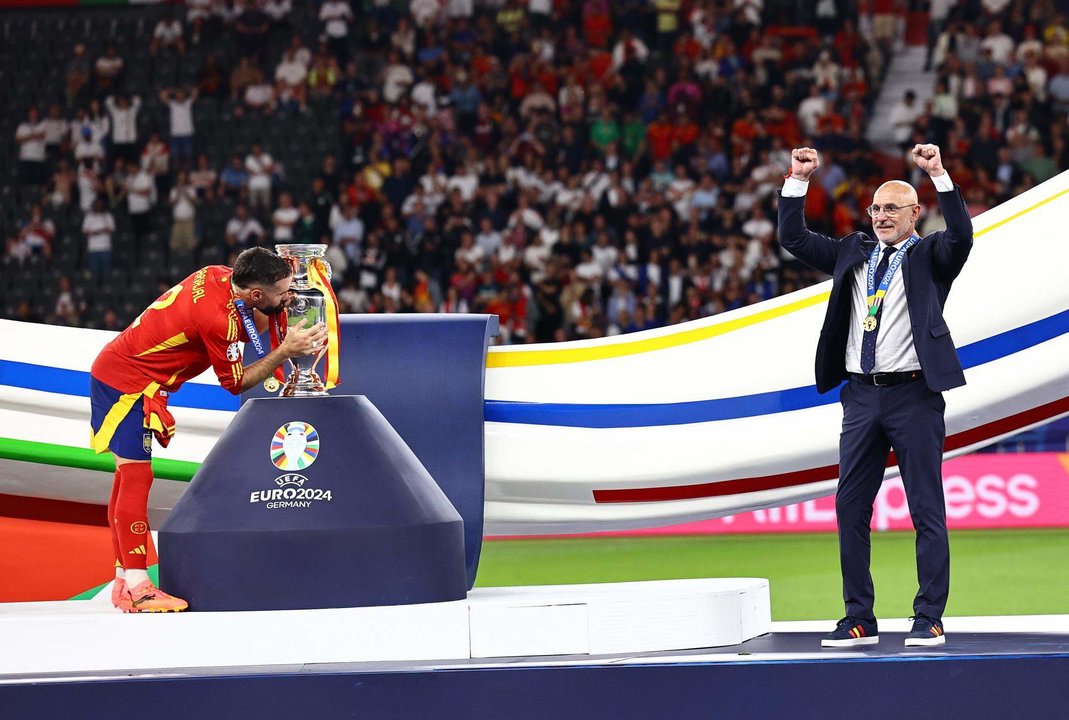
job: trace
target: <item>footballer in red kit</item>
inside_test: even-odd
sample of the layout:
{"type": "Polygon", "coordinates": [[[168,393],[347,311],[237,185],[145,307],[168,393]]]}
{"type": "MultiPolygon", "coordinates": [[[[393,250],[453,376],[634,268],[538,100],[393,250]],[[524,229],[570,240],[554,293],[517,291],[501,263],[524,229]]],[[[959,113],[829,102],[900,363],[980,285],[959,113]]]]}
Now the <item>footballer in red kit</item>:
{"type": "Polygon", "coordinates": [[[116,578],[112,593],[113,604],[125,612],[173,612],[187,609],[187,603],[153,586],[146,573],[148,532],[147,503],[152,480],[151,457],[153,437],[165,448],[176,429],[167,407],[167,397],[185,382],[212,367],[222,387],[236,395],[267,379],[286,359],[311,353],[326,343],[327,331],[322,323],[307,329],[303,321],[286,333],[285,309],[291,299],[292,268],[287,261],[263,248],[251,248],[238,256],[233,270],[224,266],[205,266],[168,290],[101,351],[91,368],[92,448],[98,453],[111,452],[116,462],[115,478],[107,512],[116,562],[116,578]],[[257,342],[261,333],[270,340],[271,350],[247,367],[242,362],[243,342],[257,342]]]}

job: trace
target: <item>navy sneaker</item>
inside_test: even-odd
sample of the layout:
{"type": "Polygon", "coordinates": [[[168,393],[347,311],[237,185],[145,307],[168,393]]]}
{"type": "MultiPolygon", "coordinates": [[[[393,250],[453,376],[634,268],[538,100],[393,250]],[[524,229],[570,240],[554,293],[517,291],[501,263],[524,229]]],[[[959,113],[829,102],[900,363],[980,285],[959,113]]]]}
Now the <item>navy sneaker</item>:
{"type": "Polygon", "coordinates": [[[868,620],[848,615],[838,622],[835,630],[823,638],[821,642],[822,647],[851,647],[877,644],[879,640],[877,623],[875,619],[868,620]]]}
{"type": "Polygon", "coordinates": [[[945,643],[945,636],[942,621],[923,615],[918,615],[913,618],[914,622],[911,630],[905,640],[905,647],[916,647],[941,645],[945,643]]]}

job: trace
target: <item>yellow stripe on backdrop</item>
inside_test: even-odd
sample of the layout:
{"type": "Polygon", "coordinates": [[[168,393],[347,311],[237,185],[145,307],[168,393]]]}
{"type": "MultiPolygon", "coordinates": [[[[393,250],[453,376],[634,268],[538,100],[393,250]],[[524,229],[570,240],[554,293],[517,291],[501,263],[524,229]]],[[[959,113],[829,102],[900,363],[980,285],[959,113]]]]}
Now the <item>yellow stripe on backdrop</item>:
{"type": "Polygon", "coordinates": [[[825,292],[814,296],[775,308],[758,312],[748,316],[705,327],[688,329],[674,334],[628,342],[580,348],[551,350],[535,350],[519,352],[490,352],[487,359],[487,368],[533,366],[571,363],[607,359],[666,349],[701,341],[791,313],[827,301],[830,293],[825,292]]]}

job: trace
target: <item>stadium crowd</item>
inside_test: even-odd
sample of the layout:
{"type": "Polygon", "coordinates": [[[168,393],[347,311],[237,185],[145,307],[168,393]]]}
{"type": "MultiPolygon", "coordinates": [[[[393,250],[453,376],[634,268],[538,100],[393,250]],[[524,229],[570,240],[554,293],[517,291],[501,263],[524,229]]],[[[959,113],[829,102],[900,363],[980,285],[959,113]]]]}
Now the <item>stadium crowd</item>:
{"type": "MultiPolygon", "coordinates": [[[[776,200],[792,147],[804,143],[820,149],[825,164],[805,203],[809,226],[838,236],[868,224],[864,211],[878,182],[908,171],[903,151],[917,141],[937,142],[974,215],[1069,167],[1065,132],[1069,109],[1069,28],[1051,0],[932,0],[928,60],[936,72],[935,94],[924,104],[909,92],[891,113],[897,147],[871,148],[864,136],[886,68],[910,26],[893,0],[823,0],[808,8],[760,0],[414,0],[410,2],[323,0],[306,12],[288,0],[191,0],[160,11],[143,49],[111,45],[95,58],[80,44],[65,59],[64,80],[10,132],[17,145],[21,222],[6,232],[5,273],[27,262],[54,266],[57,234],[80,233],[78,258],[64,257],[47,309],[26,298],[2,309],[11,318],[116,329],[198,263],[229,262],[244,247],[289,242],[327,242],[337,294],[348,312],[488,312],[500,315],[503,342],[554,341],[623,333],[701,318],[786,293],[822,279],[780,249],[775,238],[776,200]],[[198,136],[193,117],[199,104],[208,104],[236,127],[255,121],[285,128],[325,108],[333,121],[323,127],[328,151],[309,159],[315,172],[292,174],[265,138],[225,149],[198,136]],[[122,257],[154,273],[144,301],[120,309],[99,300],[101,287],[114,282],[120,243],[134,244],[122,257]],[[158,79],[146,87],[128,81],[129,62],[159,62],[196,63],[196,82],[177,87],[158,79]],[[162,109],[163,125],[145,118],[150,107],[162,109]]],[[[924,230],[943,222],[931,201],[924,230]]]]}

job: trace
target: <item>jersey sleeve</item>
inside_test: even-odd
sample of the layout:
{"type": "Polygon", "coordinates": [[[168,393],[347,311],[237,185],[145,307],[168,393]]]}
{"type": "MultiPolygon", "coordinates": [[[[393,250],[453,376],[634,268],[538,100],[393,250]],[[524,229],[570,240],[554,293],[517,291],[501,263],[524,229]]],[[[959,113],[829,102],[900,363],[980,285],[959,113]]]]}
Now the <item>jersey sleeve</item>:
{"type": "Polygon", "coordinates": [[[232,310],[228,313],[212,320],[203,331],[202,338],[210,362],[222,387],[235,395],[240,394],[244,369],[242,362],[242,347],[240,321],[236,312],[232,310]]]}

